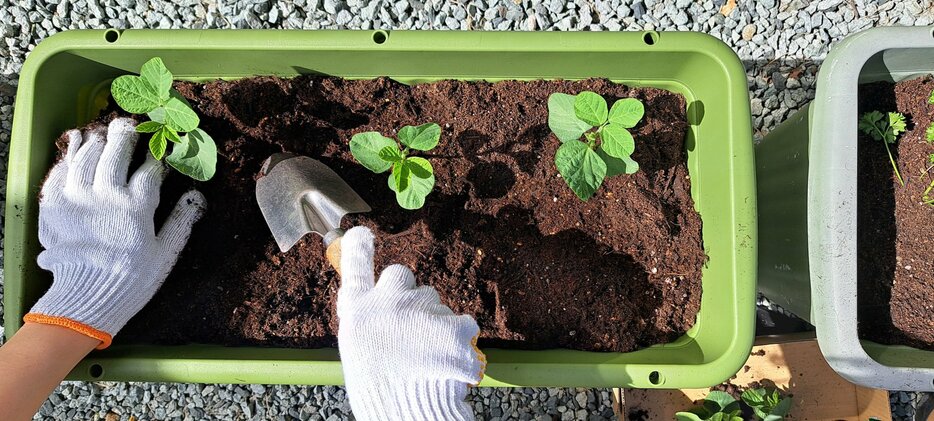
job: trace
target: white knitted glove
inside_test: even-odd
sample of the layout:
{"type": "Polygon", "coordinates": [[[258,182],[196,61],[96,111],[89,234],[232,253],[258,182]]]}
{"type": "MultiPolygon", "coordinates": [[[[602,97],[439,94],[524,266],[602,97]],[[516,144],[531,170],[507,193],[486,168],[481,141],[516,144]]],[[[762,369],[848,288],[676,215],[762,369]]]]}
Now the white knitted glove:
{"type": "Polygon", "coordinates": [[[382,273],[378,282],[374,284],[373,235],[367,228],[357,227],[348,231],[341,241],[342,285],[338,293],[337,312],[339,319],[339,347],[346,385],[352,409],[356,418],[363,421],[380,420],[473,420],[475,415],[465,401],[468,385],[480,383],[486,364],[485,356],[475,347],[480,329],[470,315],[456,315],[442,303],[435,289],[429,286],[416,287],[414,275],[408,268],[400,265],[388,266],[382,273]]]}
{"type": "Polygon", "coordinates": [[[52,324],[70,328],[102,341],[99,349],[106,348],[115,334],[151,299],[174,265],[190,234],[192,225],[202,214],[205,199],[198,191],[190,191],[181,198],[157,236],[154,225],[154,213],[159,201],[159,189],[165,174],[164,165],[150,156],[127,182],[127,176],[131,155],[138,138],[133,120],[121,118],[113,121],[106,130],[102,127],[81,133],[76,129],[67,133],[69,144],[65,158],[53,167],[41,191],[39,211],[39,241],[45,249],[38,257],[39,266],[53,273],[53,285],[24,318],[26,322],[52,324]]]}

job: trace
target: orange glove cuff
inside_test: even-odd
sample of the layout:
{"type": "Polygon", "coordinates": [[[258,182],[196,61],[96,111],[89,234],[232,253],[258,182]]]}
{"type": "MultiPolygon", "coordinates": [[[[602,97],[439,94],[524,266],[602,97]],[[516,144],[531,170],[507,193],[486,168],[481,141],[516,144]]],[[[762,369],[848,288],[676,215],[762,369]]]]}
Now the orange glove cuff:
{"type": "Polygon", "coordinates": [[[64,327],[98,340],[102,343],[95,348],[101,350],[109,347],[112,341],[112,337],[107,333],[96,329],[87,325],[67,318],[55,316],[50,316],[38,313],[29,313],[24,316],[23,320],[28,323],[35,323],[59,326],[64,327]]]}

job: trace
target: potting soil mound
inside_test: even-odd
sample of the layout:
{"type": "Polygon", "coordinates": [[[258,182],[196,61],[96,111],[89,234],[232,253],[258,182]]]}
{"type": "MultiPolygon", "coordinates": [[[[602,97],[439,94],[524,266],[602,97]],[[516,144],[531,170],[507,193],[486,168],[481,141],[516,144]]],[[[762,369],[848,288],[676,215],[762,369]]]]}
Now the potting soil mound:
{"type": "Polygon", "coordinates": [[[208,206],[179,262],[153,301],[116,337],[117,342],[174,344],[199,343],[310,348],[335,346],[338,323],[334,310],[339,278],[325,260],[321,238],[311,234],[284,255],[277,248],[255,202],[255,177],[265,157],[286,150],[318,159],[336,171],[372,206],[373,212],[345,217],[345,228],[361,224],[374,230],[377,241],[376,270],[396,262],[412,267],[420,284],[432,284],[454,312],[474,315],[482,330],[482,346],[531,349],[559,347],[586,350],[623,352],[676,339],[693,326],[701,301],[701,271],[706,259],[701,240],[701,221],[691,198],[685,148],[686,131],[685,102],[682,96],[660,89],[630,88],[603,80],[476,83],[450,81],[408,86],[386,79],[355,81],[318,77],[286,79],[265,77],[229,82],[175,84],[201,116],[202,126],[219,144],[218,173],[211,181],[197,184],[173,172],[163,192],[162,216],[182,191],[194,185],[206,195],[208,206]],[[645,118],[634,130],[639,173],[609,178],[591,200],[582,203],[559,176],[553,160],[559,142],[547,127],[547,97],[554,92],[576,93],[593,89],[611,102],[622,97],[637,97],[645,103],[645,118]],[[443,129],[439,147],[422,155],[433,163],[437,184],[422,210],[408,211],[399,207],[387,184],[388,173],[374,174],[354,161],[347,144],[353,134],[373,130],[392,136],[401,126],[437,122],[443,129]]]}
{"type": "Polygon", "coordinates": [[[927,102],[934,87],[934,80],[926,78],[906,81],[895,84],[885,82],[862,85],[859,91],[859,114],[874,110],[882,112],[898,111],[906,115],[909,129],[899,137],[896,144],[890,146],[906,186],[901,186],[895,175],[883,143],[861,134],[858,140],[859,171],[857,200],[858,206],[858,312],[860,337],[881,343],[906,345],[934,351],[934,239],[934,207],[922,203],[923,192],[934,177],[929,155],[934,154],[934,145],[925,141],[925,130],[934,120],[934,105],[927,102]]]}

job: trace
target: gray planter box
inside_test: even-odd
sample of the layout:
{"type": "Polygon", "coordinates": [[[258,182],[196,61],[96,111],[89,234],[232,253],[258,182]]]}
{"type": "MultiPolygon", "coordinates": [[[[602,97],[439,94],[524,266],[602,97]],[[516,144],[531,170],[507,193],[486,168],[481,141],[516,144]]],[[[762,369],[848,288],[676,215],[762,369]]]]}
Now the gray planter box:
{"type": "Polygon", "coordinates": [[[934,74],[934,27],[893,27],[871,29],[850,36],[834,47],[820,69],[815,100],[767,136],[756,149],[760,230],[759,287],[766,296],[814,324],[822,352],[832,367],[845,378],[863,386],[893,390],[934,391],[934,353],[904,346],[888,346],[860,340],[857,333],[857,173],[857,86],[861,83],[880,81],[899,81],[934,74]]]}

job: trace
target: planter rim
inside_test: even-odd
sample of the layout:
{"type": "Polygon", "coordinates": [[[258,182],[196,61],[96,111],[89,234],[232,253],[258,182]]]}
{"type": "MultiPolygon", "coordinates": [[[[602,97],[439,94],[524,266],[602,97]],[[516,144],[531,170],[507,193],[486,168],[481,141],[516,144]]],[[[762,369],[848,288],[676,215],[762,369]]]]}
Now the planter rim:
{"type": "MultiPolygon", "coordinates": [[[[926,27],[904,27],[874,28],[851,35],[834,47],[820,68],[813,107],[814,116],[811,126],[808,177],[808,237],[811,296],[822,298],[813,300],[812,316],[821,349],[829,364],[842,376],[855,383],[880,389],[934,391],[934,368],[906,367],[884,365],[871,357],[858,337],[857,324],[857,204],[854,199],[857,186],[857,116],[857,88],[863,68],[871,58],[888,50],[903,49],[934,48],[934,26],[926,27]]],[[[933,68],[916,73],[934,73],[933,68]]]]}

